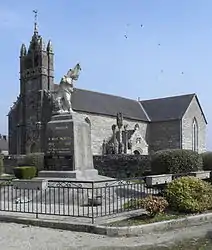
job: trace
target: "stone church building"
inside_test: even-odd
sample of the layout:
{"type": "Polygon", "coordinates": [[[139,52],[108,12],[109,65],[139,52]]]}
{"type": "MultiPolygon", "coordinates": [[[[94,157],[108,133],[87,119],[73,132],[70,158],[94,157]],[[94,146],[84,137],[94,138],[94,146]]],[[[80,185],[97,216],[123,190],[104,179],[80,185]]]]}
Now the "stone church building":
{"type": "MultiPolygon", "coordinates": [[[[83,119],[87,119],[91,125],[92,148],[93,154],[98,155],[118,152],[120,150],[114,151],[117,143],[122,143],[123,149],[120,151],[129,154],[148,154],[157,150],[182,148],[183,149],[191,149],[203,153],[206,149],[206,119],[196,94],[191,94],[148,100],[134,100],[116,96],[75,88],[72,98],[73,110],[83,119]],[[121,119],[117,119],[117,114],[121,115],[123,119],[119,125],[121,119]]],[[[9,123],[9,154],[24,154],[32,152],[44,152],[46,143],[45,137],[47,124],[50,120],[52,115],[52,106],[49,95],[53,95],[57,91],[58,85],[54,81],[54,53],[51,41],[48,42],[46,46],[36,27],[28,48],[23,44],[20,51],[20,93],[10,110],[8,115],[9,123]]]]}

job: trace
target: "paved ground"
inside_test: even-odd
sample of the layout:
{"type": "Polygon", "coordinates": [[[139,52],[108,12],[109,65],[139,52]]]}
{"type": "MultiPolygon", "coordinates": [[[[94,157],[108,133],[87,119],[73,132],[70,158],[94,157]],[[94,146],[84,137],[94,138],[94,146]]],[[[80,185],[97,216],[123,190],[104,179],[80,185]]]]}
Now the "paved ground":
{"type": "MultiPolygon", "coordinates": [[[[82,249],[83,250],[94,250],[100,249],[104,250],[123,249],[139,249],[146,250],[146,247],[141,247],[142,245],[159,244],[165,245],[169,242],[173,242],[174,239],[180,238],[187,236],[187,237],[202,236],[206,233],[211,230],[212,226],[211,224],[204,225],[203,227],[198,227],[186,228],[182,230],[177,230],[163,234],[153,234],[145,235],[140,237],[124,238],[110,238],[106,236],[95,235],[91,234],[58,230],[44,228],[34,227],[11,223],[0,223],[0,249],[5,250],[12,250],[16,249],[21,250],[72,250],[76,249],[78,250],[82,249]]],[[[158,249],[155,245],[152,249],[158,249]]]]}

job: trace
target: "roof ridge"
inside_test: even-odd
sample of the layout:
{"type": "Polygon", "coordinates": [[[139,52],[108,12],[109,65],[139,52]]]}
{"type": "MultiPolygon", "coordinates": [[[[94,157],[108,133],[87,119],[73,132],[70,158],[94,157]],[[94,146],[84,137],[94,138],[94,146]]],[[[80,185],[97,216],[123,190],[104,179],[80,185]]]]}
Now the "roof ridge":
{"type": "Polygon", "coordinates": [[[182,95],[178,94],[180,95],[175,95],[163,97],[159,98],[161,97],[150,99],[140,100],[140,102],[151,101],[159,100],[166,99],[176,98],[186,96],[196,96],[196,93],[191,93],[189,94],[180,94],[182,95]]]}
{"type": "Polygon", "coordinates": [[[137,100],[125,97],[112,94],[100,92],[96,91],[90,90],[79,88],[75,88],[73,89],[80,90],[90,92],[99,94],[109,96],[115,97],[128,100],[138,102],[137,100]]]}

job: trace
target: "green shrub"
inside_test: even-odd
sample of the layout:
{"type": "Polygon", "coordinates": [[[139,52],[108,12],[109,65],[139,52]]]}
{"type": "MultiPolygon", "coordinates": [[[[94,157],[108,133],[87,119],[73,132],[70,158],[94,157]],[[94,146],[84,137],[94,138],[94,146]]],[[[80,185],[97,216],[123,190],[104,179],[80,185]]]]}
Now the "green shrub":
{"type": "Polygon", "coordinates": [[[178,149],[174,149],[172,150],[162,150],[157,152],[153,154],[151,161],[151,166],[152,174],[166,174],[173,173],[171,174],[178,173],[185,173],[195,171],[202,170],[203,165],[203,161],[201,155],[200,156],[197,152],[190,150],[178,149]]]}
{"type": "Polygon", "coordinates": [[[125,209],[130,209],[143,208],[148,212],[151,217],[153,217],[160,213],[163,213],[168,206],[169,205],[166,199],[163,197],[149,195],[149,196],[146,197],[142,199],[132,199],[125,203],[124,206],[125,209]]]}
{"type": "Polygon", "coordinates": [[[35,177],[37,172],[37,171],[36,167],[32,166],[22,166],[20,167],[15,167],[14,170],[14,174],[17,179],[31,179],[35,177]]]}
{"type": "Polygon", "coordinates": [[[165,191],[165,196],[170,206],[173,210],[176,210],[182,212],[201,212],[212,208],[212,186],[211,184],[204,181],[195,177],[181,177],[183,178],[176,179],[167,185],[167,189],[165,191]]]}
{"type": "Polygon", "coordinates": [[[212,152],[206,152],[201,154],[203,161],[203,169],[206,170],[212,170],[212,152]]]}
{"type": "Polygon", "coordinates": [[[38,169],[36,170],[39,171],[43,170],[44,166],[44,154],[42,153],[31,153],[26,155],[21,158],[20,159],[18,163],[18,166],[34,166],[38,169]]]}
{"type": "Polygon", "coordinates": [[[130,209],[128,210],[133,209],[140,208],[142,203],[142,199],[130,199],[128,202],[124,203],[123,207],[125,208],[123,209],[130,209]]]}
{"type": "Polygon", "coordinates": [[[167,201],[164,197],[157,196],[153,196],[151,195],[141,200],[141,204],[144,209],[148,212],[151,217],[153,217],[157,215],[158,214],[163,213],[168,206],[169,205],[167,201]]]}

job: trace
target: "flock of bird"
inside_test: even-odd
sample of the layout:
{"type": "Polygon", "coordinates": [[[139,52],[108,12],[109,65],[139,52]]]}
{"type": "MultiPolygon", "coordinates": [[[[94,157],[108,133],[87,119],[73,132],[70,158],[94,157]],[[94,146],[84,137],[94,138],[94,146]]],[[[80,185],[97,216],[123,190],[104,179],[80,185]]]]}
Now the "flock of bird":
{"type": "MultiPolygon", "coordinates": [[[[130,26],[129,22],[126,26],[127,26],[127,29],[124,35],[125,39],[128,39],[128,35],[127,30],[128,32],[128,27],[130,26]]],[[[140,24],[140,27],[142,28],[145,26],[142,24],[140,24]]],[[[164,73],[164,71],[162,68],[160,72],[163,73],[164,73]]],[[[156,45],[161,46],[161,44],[159,43],[156,45]]],[[[184,73],[182,70],[181,74],[183,75],[184,73]]]]}

